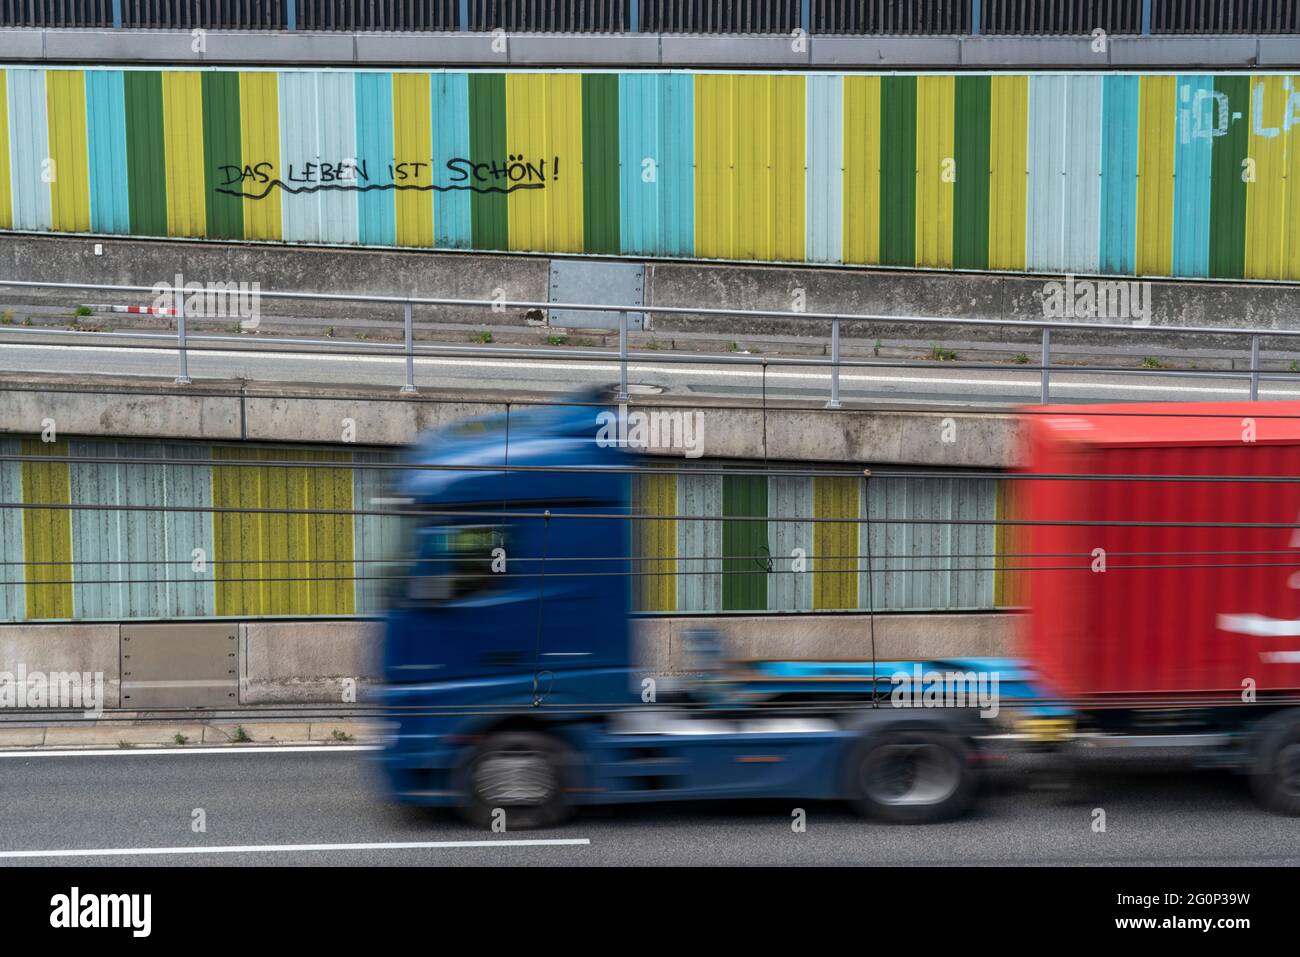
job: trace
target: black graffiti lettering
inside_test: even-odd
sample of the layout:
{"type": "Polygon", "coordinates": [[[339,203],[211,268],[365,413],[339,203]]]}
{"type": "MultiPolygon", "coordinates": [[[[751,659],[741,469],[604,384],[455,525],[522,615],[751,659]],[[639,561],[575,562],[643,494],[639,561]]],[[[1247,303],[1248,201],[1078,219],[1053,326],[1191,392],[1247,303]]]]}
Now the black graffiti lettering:
{"type": "MultiPolygon", "coordinates": [[[[366,161],[348,159],[287,164],[285,180],[274,177],[275,164],[269,161],[243,165],[221,165],[216,168],[222,179],[214,188],[216,192],[256,200],[266,199],[276,189],[292,195],[312,193],[325,190],[362,192],[415,190],[445,192],[460,191],[507,194],[519,190],[545,189],[547,179],[545,158],[530,160],[523,154],[509,154],[504,158],[476,162],[466,157],[452,157],[444,162],[448,177],[446,183],[433,182],[436,163],[431,159],[410,160],[395,158],[387,164],[387,182],[371,182],[366,161]],[[265,186],[259,190],[247,190],[244,185],[250,182],[265,186]]],[[[558,178],[559,157],[552,157],[552,181],[558,178]]]]}
{"type": "Polygon", "coordinates": [[[469,179],[474,165],[467,160],[462,158],[453,158],[446,161],[446,168],[451,171],[452,175],[451,179],[455,182],[462,182],[469,179]]]}

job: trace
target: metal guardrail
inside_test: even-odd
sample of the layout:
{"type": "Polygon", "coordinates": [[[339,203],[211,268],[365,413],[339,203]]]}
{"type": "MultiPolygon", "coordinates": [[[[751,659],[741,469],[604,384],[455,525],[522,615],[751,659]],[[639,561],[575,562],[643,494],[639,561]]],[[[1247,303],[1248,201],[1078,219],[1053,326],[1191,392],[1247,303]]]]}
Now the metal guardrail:
{"type": "MultiPolygon", "coordinates": [[[[415,393],[414,357],[432,353],[414,347],[413,306],[479,308],[498,313],[506,309],[616,313],[619,317],[619,348],[609,358],[619,364],[619,402],[628,399],[629,313],[672,316],[709,316],[734,319],[777,319],[830,324],[829,359],[731,355],[710,355],[708,361],[717,364],[742,364],[824,366],[830,367],[830,392],[827,408],[840,408],[840,369],[845,366],[880,365],[841,357],[841,325],[846,322],[919,325],[937,327],[1010,328],[1038,331],[1040,339],[1040,401],[1050,403],[1052,330],[1078,330],[1131,333],[1144,328],[1161,335],[1193,335],[1240,338],[1249,342],[1249,371],[1212,371],[1144,370],[1164,375],[1216,378],[1248,379],[1250,400],[1258,401],[1261,378],[1260,346],[1262,337],[1300,340],[1300,330],[1269,330],[1184,326],[1147,326],[1109,322],[959,318],[643,305],[540,302],[536,301],[264,291],[257,294],[268,299],[401,306],[403,313],[403,342],[399,347],[406,361],[402,393],[415,393]]],[[[183,294],[173,299],[177,326],[175,336],[152,333],[104,333],[89,331],[6,327],[10,331],[54,336],[155,338],[174,340],[179,362],[176,384],[191,384],[188,368],[188,329],[183,294]]],[[[158,295],[156,287],[0,280],[0,289],[20,288],[158,295]]],[[[539,348],[492,349],[468,346],[477,355],[538,357],[539,348]]],[[[329,346],[333,352],[343,352],[328,340],[262,339],[267,345],[300,345],[329,346]]],[[[640,355],[638,361],[701,361],[698,356],[640,355]]],[[[248,341],[239,337],[204,336],[204,341],[248,341]]],[[[343,354],[374,354],[388,344],[372,344],[372,349],[343,354]]],[[[597,351],[577,353],[587,358],[600,357],[597,351]]],[[[454,348],[454,354],[465,354],[468,347],[454,348]]],[[[544,353],[555,358],[556,351],[547,347],[544,353]]],[[[1136,370],[1091,370],[1130,373],[1136,370]]]]}
{"type": "Polygon", "coordinates": [[[593,33],[790,34],[796,30],[822,35],[1087,35],[1100,28],[1111,34],[1146,35],[1276,34],[1300,32],[1300,0],[0,0],[0,27],[358,31],[478,31],[593,33]]]}

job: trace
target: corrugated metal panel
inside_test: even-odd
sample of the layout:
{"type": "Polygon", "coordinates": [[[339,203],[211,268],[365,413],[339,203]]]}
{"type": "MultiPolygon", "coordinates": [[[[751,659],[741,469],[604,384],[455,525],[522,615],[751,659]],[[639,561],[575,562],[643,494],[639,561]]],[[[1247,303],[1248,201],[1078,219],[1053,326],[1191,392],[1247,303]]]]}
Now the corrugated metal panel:
{"type": "Polygon", "coordinates": [[[124,71],[125,114],[129,195],[129,216],[132,233],[136,235],[163,236],[167,235],[168,213],[164,136],[164,116],[161,73],[155,71],[124,71]]]}
{"type": "Polygon", "coordinates": [[[166,188],[168,219],[168,236],[202,237],[206,236],[206,218],[202,99],[200,73],[191,71],[181,72],[170,71],[163,74],[162,83],[163,90],[165,161],[167,176],[166,188]]]}
{"type": "Polygon", "coordinates": [[[12,173],[10,161],[9,91],[8,71],[0,70],[0,229],[13,228],[12,211],[11,179],[12,173]]]}
{"type": "Polygon", "coordinates": [[[46,119],[46,70],[13,69],[8,72],[9,147],[11,151],[12,199],[12,223],[14,229],[47,230],[52,229],[51,208],[51,194],[47,161],[49,156],[48,129],[46,119]]]}
{"type": "Polygon", "coordinates": [[[1249,278],[1284,279],[1284,225],[1289,193],[1293,187],[1287,176],[1287,141],[1282,132],[1289,108],[1289,84],[1286,78],[1274,76],[1253,79],[1251,91],[1251,121],[1248,154],[1254,165],[1253,178],[1246,186],[1247,196],[1245,275],[1249,278]]]}
{"type": "Polygon", "coordinates": [[[432,165],[430,160],[432,147],[430,85],[427,73],[394,73],[393,82],[394,154],[397,159],[393,180],[396,187],[396,244],[403,246],[428,247],[433,244],[432,165]]]}
{"type": "Polygon", "coordinates": [[[1064,232],[1067,228],[1065,206],[1066,181],[1064,177],[1067,124],[1067,77],[1060,75],[1031,76],[1029,86],[1029,125],[1027,137],[1028,183],[1026,222],[1027,249],[1026,265],[1029,270],[1050,271],[1065,263],[1062,250],[1064,232]]]}
{"type": "MultiPolygon", "coordinates": [[[[390,170],[394,162],[393,85],[391,74],[359,72],[355,76],[355,106],[358,173],[364,180],[362,186],[389,182],[390,170]]],[[[388,190],[374,189],[357,193],[359,234],[362,244],[396,245],[396,209],[394,192],[388,190]]]]}
{"type": "MultiPolygon", "coordinates": [[[[89,158],[90,225],[93,231],[105,233],[129,233],[130,229],[123,73],[119,70],[94,71],[89,69],[85,74],[85,92],[87,107],[87,150],[89,158]]],[[[4,205],[0,201],[0,217],[4,205]]]]}
{"type": "Polygon", "coordinates": [[[1067,118],[1062,180],[1063,208],[1061,247],[1058,261],[1068,272],[1097,273],[1100,263],[1100,224],[1101,146],[1103,94],[1103,78],[1095,75],[1071,75],[1066,82],[1065,105],[1067,118]]]}
{"type": "Polygon", "coordinates": [[[842,242],[843,178],[845,149],[843,140],[844,120],[844,78],[840,76],[815,76],[806,77],[806,119],[805,228],[806,246],[804,258],[812,262],[840,262],[843,254],[842,242]]]}
{"type": "Polygon", "coordinates": [[[240,239],[244,238],[243,159],[241,136],[240,83],[238,73],[205,71],[201,80],[204,115],[203,136],[206,168],[211,179],[206,197],[205,219],[209,237],[220,239],[240,239]]]}
{"type": "Polygon", "coordinates": [[[72,232],[87,232],[90,226],[89,175],[87,165],[85,80],[81,71],[55,70],[46,74],[47,113],[49,120],[51,219],[53,229],[72,232]]]}
{"type": "MultiPolygon", "coordinates": [[[[77,510],[72,513],[72,543],[75,617],[80,618],[154,618],[207,616],[214,613],[214,555],[211,518],[206,512],[168,511],[206,507],[211,501],[210,466],[79,463],[71,465],[71,500],[81,505],[144,506],[146,510],[77,510]],[[201,572],[193,567],[200,558],[201,572]]],[[[71,441],[68,453],[74,456],[138,458],[205,458],[209,451],[202,447],[163,444],[71,441]]]]}
{"type": "Polygon", "coordinates": [[[1249,120],[1249,76],[1216,76],[1214,91],[1219,102],[1226,102],[1226,132],[1214,138],[1211,162],[1210,275],[1217,278],[1241,278],[1244,274],[1245,242],[1246,172],[1249,120]]]}
{"type": "Polygon", "coordinates": [[[813,605],[819,610],[860,608],[858,571],[863,567],[859,560],[859,524],[853,520],[860,518],[861,481],[852,478],[814,476],[813,481],[813,514],[816,519],[827,519],[814,524],[813,573],[813,605]]]}
{"type": "MultiPolygon", "coordinates": [[[[432,153],[435,169],[434,184],[449,186],[449,174],[445,167],[446,162],[456,159],[468,159],[471,154],[468,103],[468,75],[463,73],[446,73],[433,76],[431,89],[432,131],[432,153]]],[[[472,207],[471,193],[460,189],[443,189],[434,193],[434,245],[445,248],[471,248],[473,244],[471,219],[472,207]]]]}
{"type": "MultiPolygon", "coordinates": [[[[376,614],[385,610],[384,595],[401,584],[389,581],[386,576],[402,575],[402,567],[389,565],[401,557],[405,544],[402,540],[403,524],[399,517],[387,515],[356,515],[353,520],[354,528],[355,581],[354,585],[355,607],[358,614],[376,614]]],[[[390,471],[374,468],[353,469],[353,508],[359,511],[377,510],[375,499],[386,495],[392,475],[390,471]]],[[[372,452],[358,451],[352,455],[356,463],[392,463],[397,457],[391,452],[372,452]]]]}
{"type": "Polygon", "coordinates": [[[1025,266],[1026,245],[1027,149],[1028,123],[1028,78],[1020,76],[994,76],[990,84],[991,112],[990,141],[991,147],[989,205],[989,267],[995,269],[1022,270],[1025,266]]]}
{"type": "Polygon", "coordinates": [[[873,76],[849,76],[844,78],[844,194],[845,208],[843,212],[844,240],[844,261],[851,263],[875,263],[880,261],[880,171],[881,129],[880,78],[873,76]]]}
{"type": "Polygon", "coordinates": [[[720,609],[722,590],[721,577],[722,525],[721,521],[691,520],[692,516],[720,516],[722,512],[722,479],[715,475],[678,475],[678,524],[678,585],[677,610],[681,612],[712,612],[720,609]]]}
{"type": "MultiPolygon", "coordinates": [[[[502,74],[473,74],[469,77],[470,159],[475,166],[504,162],[509,153],[507,140],[506,77],[502,74]]],[[[510,248],[508,196],[497,188],[474,189],[471,196],[472,235],[474,248],[504,250],[510,248]]]]}
{"type": "Polygon", "coordinates": [[[733,223],[735,199],[732,184],[736,164],[735,149],[735,120],[732,105],[735,76],[702,74],[695,78],[694,122],[694,139],[696,150],[695,232],[694,245],[697,255],[712,258],[726,258],[734,247],[733,223]]]}
{"type": "Polygon", "coordinates": [[[645,74],[620,74],[620,222],[621,248],[624,253],[655,255],[658,251],[671,256],[690,256],[694,253],[695,137],[693,124],[695,87],[693,76],[682,74],[645,74]]]}
{"type": "MultiPolygon", "coordinates": [[[[722,553],[723,561],[722,610],[766,610],[768,603],[768,581],[771,559],[767,544],[767,522],[749,521],[724,521],[722,527],[722,553]]],[[[741,475],[723,475],[722,496],[722,513],[724,517],[766,517],[768,513],[768,477],[762,474],[753,476],[741,475]]]]}
{"type": "MultiPolygon", "coordinates": [[[[877,475],[867,483],[867,513],[871,519],[869,544],[864,525],[861,548],[870,547],[872,574],[869,593],[878,611],[983,609],[992,606],[994,573],[996,490],[994,481],[982,479],[909,479],[877,475]],[[960,524],[973,521],[989,524],[960,524]]],[[[865,602],[868,584],[864,570],[862,588],[865,602]]]]}
{"type": "Polygon", "coordinates": [[[617,76],[606,74],[587,74],[582,76],[581,94],[582,106],[582,137],[583,231],[585,251],[595,254],[617,254],[620,250],[621,233],[620,218],[619,149],[619,80],[617,76]]]}
{"type": "MultiPolygon", "coordinates": [[[[812,608],[813,577],[812,558],[814,551],[814,527],[812,521],[774,521],[767,524],[769,549],[774,569],[767,589],[768,611],[806,611],[812,608]]],[[[769,515],[784,518],[812,517],[813,513],[813,479],[808,476],[773,476],[768,480],[769,515]]]]}
{"type": "MultiPolygon", "coordinates": [[[[278,74],[274,72],[242,72],[240,77],[241,127],[241,144],[245,166],[265,169],[264,178],[282,181],[284,175],[280,158],[278,74]]],[[[279,240],[283,237],[281,211],[282,191],[273,187],[273,183],[258,179],[245,187],[253,195],[244,197],[244,217],[245,239],[279,240]]]]}
{"type": "Polygon", "coordinates": [[[575,74],[509,74],[506,78],[506,107],[509,156],[495,158],[497,162],[531,164],[533,172],[524,171],[522,181],[510,180],[512,188],[507,197],[509,249],[563,252],[583,252],[582,117],[582,76],[575,74]],[[539,188],[517,188],[532,183],[540,184],[539,188]]]}
{"type": "MultiPolygon", "coordinates": [[[[44,508],[40,509],[24,508],[22,516],[23,554],[25,563],[25,608],[27,617],[34,619],[64,619],[73,617],[73,592],[69,570],[71,566],[71,520],[69,510],[44,508]]],[[[70,504],[69,464],[65,462],[23,461],[21,465],[22,502],[30,504],[70,504]]],[[[21,453],[27,456],[68,456],[67,443],[22,440],[21,453]]]]}
{"type": "Polygon", "coordinates": [[[1171,270],[1175,173],[1176,110],[1175,97],[1177,78],[1172,76],[1143,76],[1140,81],[1139,152],[1138,166],[1136,268],[1139,275],[1169,275],[1171,270]]]}
{"type": "MultiPolygon", "coordinates": [[[[22,511],[14,508],[2,508],[0,512],[0,582],[0,622],[26,619],[25,602],[25,571],[23,550],[22,511]]],[[[16,461],[0,461],[0,502],[18,502],[22,500],[22,476],[21,463],[16,461]]],[[[21,455],[21,442],[15,439],[0,438],[0,455],[21,455]]]]}
{"type": "MultiPolygon", "coordinates": [[[[299,181],[306,177],[305,164],[329,161],[335,155],[321,151],[321,114],[317,73],[285,73],[279,82],[280,140],[281,155],[287,158],[285,173],[286,188],[282,197],[283,236],[286,241],[317,242],[321,240],[322,212],[320,206],[321,193],[311,188],[315,184],[299,181]]],[[[352,115],[336,115],[338,119],[326,125],[333,127],[351,125],[352,115]]],[[[351,153],[336,154],[341,158],[355,155],[351,153]]]]}
{"type": "Polygon", "coordinates": [[[952,265],[966,269],[987,269],[989,265],[991,159],[990,129],[991,117],[991,78],[987,76],[965,76],[956,78],[954,94],[954,155],[952,265]]]}
{"type": "Polygon", "coordinates": [[[915,265],[950,268],[953,260],[954,204],[954,182],[960,171],[955,166],[954,131],[955,81],[953,76],[923,76],[917,78],[916,172],[915,176],[916,194],[915,265]]]}
{"type": "Polygon", "coordinates": [[[879,192],[881,196],[880,219],[879,261],[884,265],[913,266],[915,255],[916,209],[915,203],[916,175],[917,76],[890,76],[880,79],[880,161],[879,192]]]}
{"type": "Polygon", "coordinates": [[[666,516],[662,519],[634,521],[632,528],[633,555],[637,558],[632,569],[636,576],[633,583],[634,607],[637,611],[654,612],[674,611],[677,606],[678,582],[678,524],[676,520],[678,496],[677,475],[639,475],[633,477],[632,490],[634,515],[666,516]]]}
{"type": "Polygon", "coordinates": [[[1112,76],[1104,77],[1102,115],[1102,175],[1100,202],[1100,270],[1114,274],[1132,274],[1135,270],[1136,204],[1138,144],[1139,79],[1135,76],[1112,76]]]}

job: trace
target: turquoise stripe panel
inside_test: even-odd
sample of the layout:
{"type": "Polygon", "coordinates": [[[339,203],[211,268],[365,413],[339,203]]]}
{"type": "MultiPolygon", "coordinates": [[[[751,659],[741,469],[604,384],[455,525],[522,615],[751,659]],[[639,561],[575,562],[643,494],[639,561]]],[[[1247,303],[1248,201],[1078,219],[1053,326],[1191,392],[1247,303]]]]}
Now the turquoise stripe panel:
{"type": "Polygon", "coordinates": [[[1027,193],[1026,266],[1029,270],[1056,271],[1062,263],[1063,233],[1065,229],[1065,196],[1064,177],[1067,100],[1067,78],[1059,75],[1034,75],[1029,78],[1027,154],[1028,184],[1027,193]]]}
{"type": "Polygon", "coordinates": [[[45,74],[43,70],[9,69],[7,73],[13,228],[17,230],[50,230],[52,223],[45,74]]]}
{"type": "MultiPolygon", "coordinates": [[[[371,183],[387,183],[392,181],[389,170],[394,161],[392,83],[390,73],[357,73],[355,79],[355,111],[358,163],[363,164],[371,183]]],[[[358,192],[358,218],[360,243],[396,246],[395,192],[381,189],[358,192]]]]}
{"type": "MultiPolygon", "coordinates": [[[[73,581],[74,616],[91,619],[196,617],[215,614],[211,513],[171,509],[211,506],[211,466],[75,463],[69,469],[71,500],[77,504],[147,506],[139,510],[81,509],[72,511],[73,581]],[[202,549],[206,564],[202,571],[193,571],[194,549],[202,549]]],[[[211,458],[211,450],[207,446],[79,441],[69,442],[70,456],[137,458],[211,458]]]]}
{"type": "Polygon", "coordinates": [[[1136,274],[1136,205],[1139,129],[1138,125],[1140,78],[1136,76],[1113,76],[1105,77],[1103,86],[1100,257],[1101,270],[1108,273],[1136,274]]]}
{"type": "MultiPolygon", "coordinates": [[[[26,617],[23,554],[22,512],[15,508],[0,508],[0,564],[0,605],[0,621],[20,620],[26,617]]],[[[0,502],[18,502],[22,501],[21,478],[21,463],[16,461],[0,461],[0,502]]],[[[19,439],[0,438],[0,454],[17,455],[22,452],[19,439]]]]}
{"type": "Polygon", "coordinates": [[[805,257],[810,262],[839,262],[842,257],[843,77],[834,75],[811,75],[806,78],[806,126],[805,257]]]}
{"type": "Polygon", "coordinates": [[[1101,153],[1101,117],[1103,94],[1103,77],[1088,75],[1072,75],[1066,82],[1065,102],[1066,108],[1062,187],[1063,226],[1060,257],[1055,268],[1095,274],[1099,267],[1101,153]]]}
{"type": "Polygon", "coordinates": [[[87,137],[90,184],[91,231],[107,233],[129,233],[129,214],[123,71],[86,70],[85,76],[87,119],[87,137]]]}
{"type": "Polygon", "coordinates": [[[623,254],[693,256],[694,236],[694,77],[677,74],[621,74],[619,87],[620,157],[620,247],[623,254]]]}
{"type": "Polygon", "coordinates": [[[1210,76],[1182,76],[1177,81],[1178,121],[1175,138],[1174,212],[1172,266],[1175,275],[1205,277],[1209,275],[1211,192],[1213,143],[1219,113],[1215,105],[1214,77],[1210,76]]]}
{"type": "MultiPolygon", "coordinates": [[[[433,184],[448,185],[449,175],[446,164],[450,160],[470,157],[470,128],[468,110],[468,75],[463,73],[433,74],[431,86],[433,184]]],[[[465,189],[434,192],[434,241],[436,246],[450,248],[472,248],[471,215],[471,193],[465,189]]]]}

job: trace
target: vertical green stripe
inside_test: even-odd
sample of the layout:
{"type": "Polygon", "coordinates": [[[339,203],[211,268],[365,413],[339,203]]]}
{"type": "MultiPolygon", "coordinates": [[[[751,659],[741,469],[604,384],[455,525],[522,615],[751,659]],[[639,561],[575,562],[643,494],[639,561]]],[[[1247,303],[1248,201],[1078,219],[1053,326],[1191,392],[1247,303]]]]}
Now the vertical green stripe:
{"type": "MultiPolygon", "coordinates": [[[[1218,76],[1214,80],[1215,92],[1227,95],[1227,132],[1223,135],[1214,137],[1212,147],[1211,176],[1210,255],[1209,269],[1211,277],[1240,278],[1244,275],[1245,246],[1246,184],[1243,179],[1243,164],[1247,157],[1249,120],[1249,76],[1218,76]]],[[[1221,122],[1217,105],[1215,111],[1215,122],[1221,122]]]]}
{"type": "Polygon", "coordinates": [[[955,80],[955,138],[956,180],[954,187],[953,264],[955,268],[988,269],[990,149],[991,96],[991,76],[962,76],[955,80]]]}
{"type": "Polygon", "coordinates": [[[163,135],[164,119],[161,73],[154,71],[126,71],[124,78],[127,159],[129,191],[129,209],[131,232],[137,235],[166,236],[168,232],[164,139],[163,135]]]}
{"type": "MultiPolygon", "coordinates": [[[[754,521],[723,521],[723,559],[722,610],[765,610],[767,606],[767,523],[754,521]]],[[[724,518],[742,516],[767,517],[768,509],[766,476],[729,475],[723,477],[722,496],[722,510],[724,518]]]]}
{"type": "Polygon", "coordinates": [[[206,220],[208,237],[222,239],[240,239],[244,238],[243,203],[240,197],[217,191],[217,187],[234,179],[228,188],[237,192],[241,187],[236,171],[242,165],[239,78],[238,72],[210,72],[202,74],[203,133],[206,187],[206,220]]]}
{"type": "Polygon", "coordinates": [[[583,146],[583,187],[584,247],[586,252],[616,254],[620,252],[619,114],[619,78],[617,74],[584,74],[582,78],[583,146]]]}
{"type": "MultiPolygon", "coordinates": [[[[72,580],[73,575],[71,521],[70,511],[65,509],[24,509],[22,514],[25,573],[27,619],[73,618],[72,580]]],[[[22,501],[31,504],[66,504],[70,502],[70,476],[68,463],[23,461],[21,465],[22,501]]],[[[66,442],[47,443],[34,440],[22,440],[20,453],[26,456],[65,456],[69,454],[66,442]]]]}
{"type": "Polygon", "coordinates": [[[914,266],[915,252],[916,104],[916,78],[912,76],[889,76],[881,78],[881,166],[880,255],[882,265],[914,266]]]}
{"type": "MultiPolygon", "coordinates": [[[[501,74],[470,74],[469,79],[470,156],[472,163],[497,163],[503,166],[507,161],[505,76],[501,74]]],[[[471,221],[472,243],[475,248],[504,250],[508,248],[507,196],[503,193],[485,193],[473,192],[471,203],[471,221]]]]}

